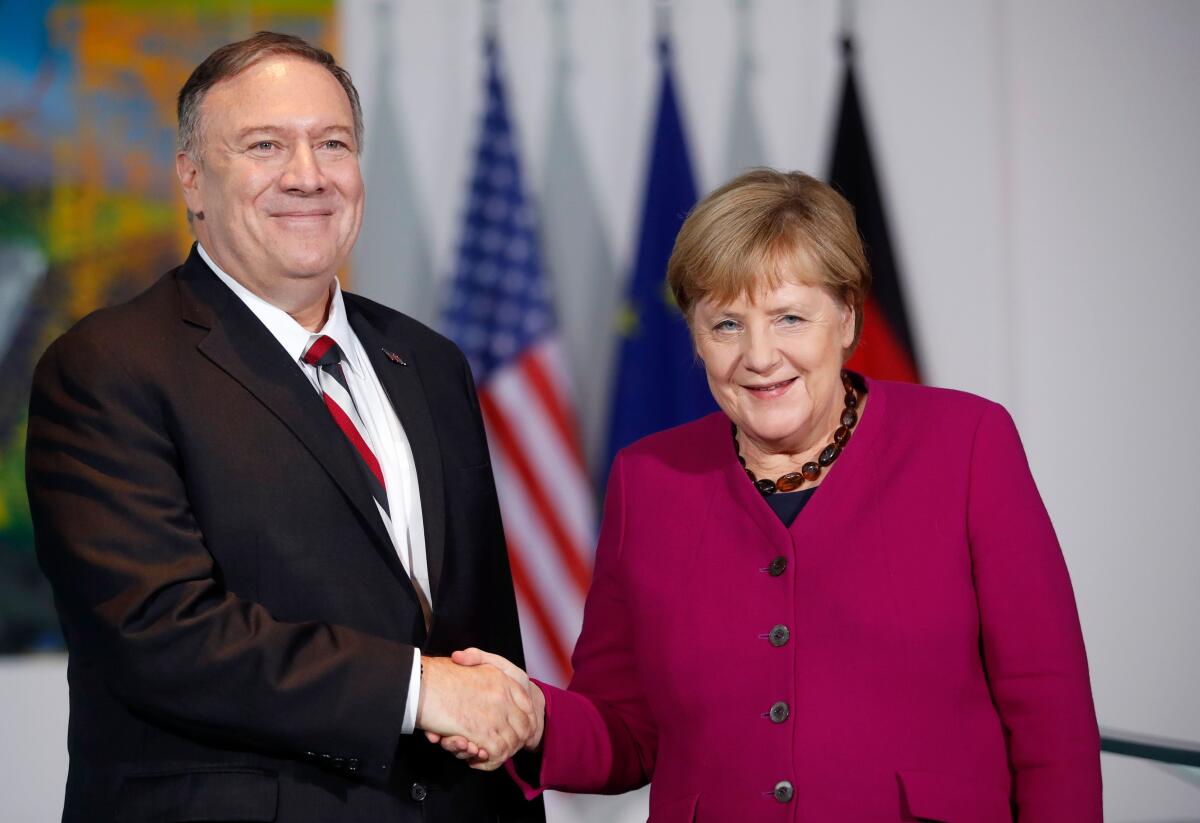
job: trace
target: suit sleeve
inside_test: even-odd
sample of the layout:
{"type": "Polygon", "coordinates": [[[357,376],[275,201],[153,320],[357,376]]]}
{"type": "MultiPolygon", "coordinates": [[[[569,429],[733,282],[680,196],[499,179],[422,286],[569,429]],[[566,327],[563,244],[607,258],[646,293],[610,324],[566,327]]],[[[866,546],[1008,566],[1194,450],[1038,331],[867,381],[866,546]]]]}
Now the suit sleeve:
{"type": "MultiPolygon", "coordinates": [[[[473,632],[481,635],[480,645],[488,651],[499,654],[521,668],[526,668],[520,630],[516,598],[506,542],[502,526],[498,499],[495,493],[494,483],[489,474],[490,494],[482,517],[495,523],[495,527],[473,551],[491,584],[488,599],[488,618],[485,625],[473,626],[473,632]]],[[[539,792],[524,792],[525,783],[509,781],[502,774],[497,773],[488,776],[495,779],[496,792],[494,798],[497,820],[506,823],[545,823],[545,813],[542,801],[528,802],[537,798],[539,792]]],[[[467,399],[475,426],[472,436],[480,437],[480,448],[486,455],[488,447],[482,410],[469,364],[460,352],[459,363],[467,399]]],[[[505,765],[512,770],[512,759],[505,765]]],[[[524,760],[527,756],[523,753],[517,757],[524,760]]]]}
{"type": "Polygon", "coordinates": [[[546,697],[546,714],[538,786],[522,780],[513,767],[509,770],[529,798],[545,789],[610,794],[625,792],[647,784],[654,770],[657,747],[657,730],[643,691],[632,648],[636,629],[629,619],[630,610],[626,606],[627,590],[621,574],[625,524],[624,459],[618,454],[610,474],[592,584],[586,600],[583,626],[572,657],[574,675],[567,690],[539,683],[546,697]]]}
{"type": "Polygon", "coordinates": [[[1017,819],[1022,823],[1051,823],[1055,821],[1098,821],[1102,820],[1099,740],[1083,641],[1070,580],[1050,519],[1036,488],[1016,428],[1004,408],[991,403],[980,421],[973,448],[968,509],[968,526],[982,629],[982,651],[991,689],[1008,737],[1009,757],[1014,776],[1017,819]]]}
{"type": "Polygon", "coordinates": [[[111,691],[132,710],[195,736],[229,740],[290,756],[346,766],[354,759],[359,774],[381,777],[397,754],[413,648],[341,626],[314,622],[277,622],[264,606],[226,592],[189,505],[178,454],[150,379],[134,379],[97,341],[76,330],[52,344],[35,371],[28,428],[27,481],[39,560],[51,583],[75,664],[96,668],[111,691]]]}
{"type": "MultiPolygon", "coordinates": [[[[517,603],[507,545],[503,528],[498,498],[495,493],[494,478],[488,473],[491,486],[486,517],[498,525],[481,546],[473,547],[481,564],[487,571],[493,583],[491,593],[491,609],[487,626],[477,628],[488,637],[486,650],[501,655],[522,669],[526,668],[520,629],[517,603]]],[[[460,352],[459,356],[466,393],[475,425],[474,436],[480,437],[482,453],[490,454],[480,401],[469,364],[460,352]]]]}

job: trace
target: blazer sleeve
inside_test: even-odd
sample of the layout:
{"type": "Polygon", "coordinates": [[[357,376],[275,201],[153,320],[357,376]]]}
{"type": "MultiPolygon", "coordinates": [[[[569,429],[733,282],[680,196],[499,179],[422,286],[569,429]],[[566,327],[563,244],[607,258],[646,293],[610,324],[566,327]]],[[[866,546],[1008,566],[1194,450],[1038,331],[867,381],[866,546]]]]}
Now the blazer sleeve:
{"type": "Polygon", "coordinates": [[[983,656],[992,694],[1007,733],[1010,765],[1014,773],[1016,815],[1020,823],[1048,823],[1066,820],[1081,822],[1102,820],[1099,740],[1084,645],[1070,580],[1049,516],[1037,491],[1017,431],[1006,410],[990,403],[979,422],[972,453],[968,506],[968,528],[981,622],[983,656]]]}
{"type": "Polygon", "coordinates": [[[572,657],[574,674],[567,690],[538,682],[546,698],[546,715],[537,785],[523,780],[513,765],[508,770],[530,799],[545,789],[587,793],[618,794],[646,785],[654,771],[658,734],[643,689],[632,646],[637,628],[632,624],[622,572],[622,555],[625,539],[625,461],[619,453],[610,472],[592,583],[586,600],[583,626],[572,657]]]}
{"type": "MultiPolygon", "coordinates": [[[[497,525],[485,545],[473,546],[473,556],[489,576],[492,583],[490,590],[491,598],[486,626],[478,626],[476,630],[485,633],[489,644],[485,648],[504,657],[522,669],[526,666],[519,621],[519,615],[511,567],[493,475],[489,470],[488,483],[487,518],[497,525]]],[[[466,358],[456,350],[464,382],[464,389],[475,425],[473,434],[480,438],[480,452],[487,456],[489,449],[481,406],[471,370],[466,358]]]]}
{"type": "Polygon", "coordinates": [[[135,378],[98,340],[77,329],[51,345],[36,369],[32,390],[27,443],[27,481],[39,560],[52,585],[75,665],[95,667],[112,693],[133,711],[200,738],[227,739],[288,756],[355,765],[362,776],[380,776],[396,757],[414,649],[337,625],[314,622],[288,623],[276,621],[264,606],[226,592],[192,512],[174,441],[164,410],[148,380],[135,378]]]}

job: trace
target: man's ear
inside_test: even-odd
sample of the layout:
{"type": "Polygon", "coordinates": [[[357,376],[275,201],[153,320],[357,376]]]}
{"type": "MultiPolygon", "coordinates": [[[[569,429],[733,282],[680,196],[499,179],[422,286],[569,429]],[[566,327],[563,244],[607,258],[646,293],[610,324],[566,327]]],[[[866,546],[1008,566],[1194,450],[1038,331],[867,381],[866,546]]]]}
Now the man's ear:
{"type": "Polygon", "coordinates": [[[202,171],[198,163],[186,152],[177,152],[175,160],[176,172],[180,181],[185,202],[189,212],[199,218],[203,219],[203,200],[201,190],[201,181],[202,171]]]}

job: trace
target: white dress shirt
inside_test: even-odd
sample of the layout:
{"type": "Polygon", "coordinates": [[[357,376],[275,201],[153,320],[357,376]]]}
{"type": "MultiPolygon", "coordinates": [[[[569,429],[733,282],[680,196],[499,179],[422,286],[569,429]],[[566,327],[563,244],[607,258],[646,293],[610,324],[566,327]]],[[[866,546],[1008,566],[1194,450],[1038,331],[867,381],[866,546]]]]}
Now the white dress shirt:
{"type": "MultiPolygon", "coordinates": [[[[425,540],[418,482],[410,444],[398,417],[357,336],[349,324],[340,287],[336,280],[326,323],[318,333],[309,332],[284,311],[263,300],[222,270],[211,258],[201,244],[197,244],[199,254],[212,270],[268,329],[320,394],[318,367],[303,363],[302,356],[314,336],[327,335],[337,343],[344,356],[343,369],[355,407],[366,429],[367,438],[383,472],[390,516],[383,516],[383,522],[391,524],[390,535],[399,557],[415,588],[428,626],[431,612],[431,601],[425,540]]],[[[409,734],[414,730],[420,693],[420,650],[415,650],[401,733],[409,734]]]]}

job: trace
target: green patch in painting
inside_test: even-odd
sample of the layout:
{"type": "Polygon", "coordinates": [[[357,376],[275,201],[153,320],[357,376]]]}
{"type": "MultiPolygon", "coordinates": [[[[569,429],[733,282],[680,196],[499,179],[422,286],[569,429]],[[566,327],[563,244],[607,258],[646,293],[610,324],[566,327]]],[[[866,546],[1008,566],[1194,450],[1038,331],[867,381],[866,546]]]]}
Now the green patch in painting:
{"type": "Polygon", "coordinates": [[[51,203],[51,193],[46,190],[11,191],[0,188],[0,242],[28,242],[32,240],[44,248],[48,243],[46,219],[51,203]]]}
{"type": "Polygon", "coordinates": [[[33,555],[33,532],[24,478],[24,454],[25,426],[21,425],[12,432],[10,442],[0,445],[0,533],[12,550],[33,555]]]}

